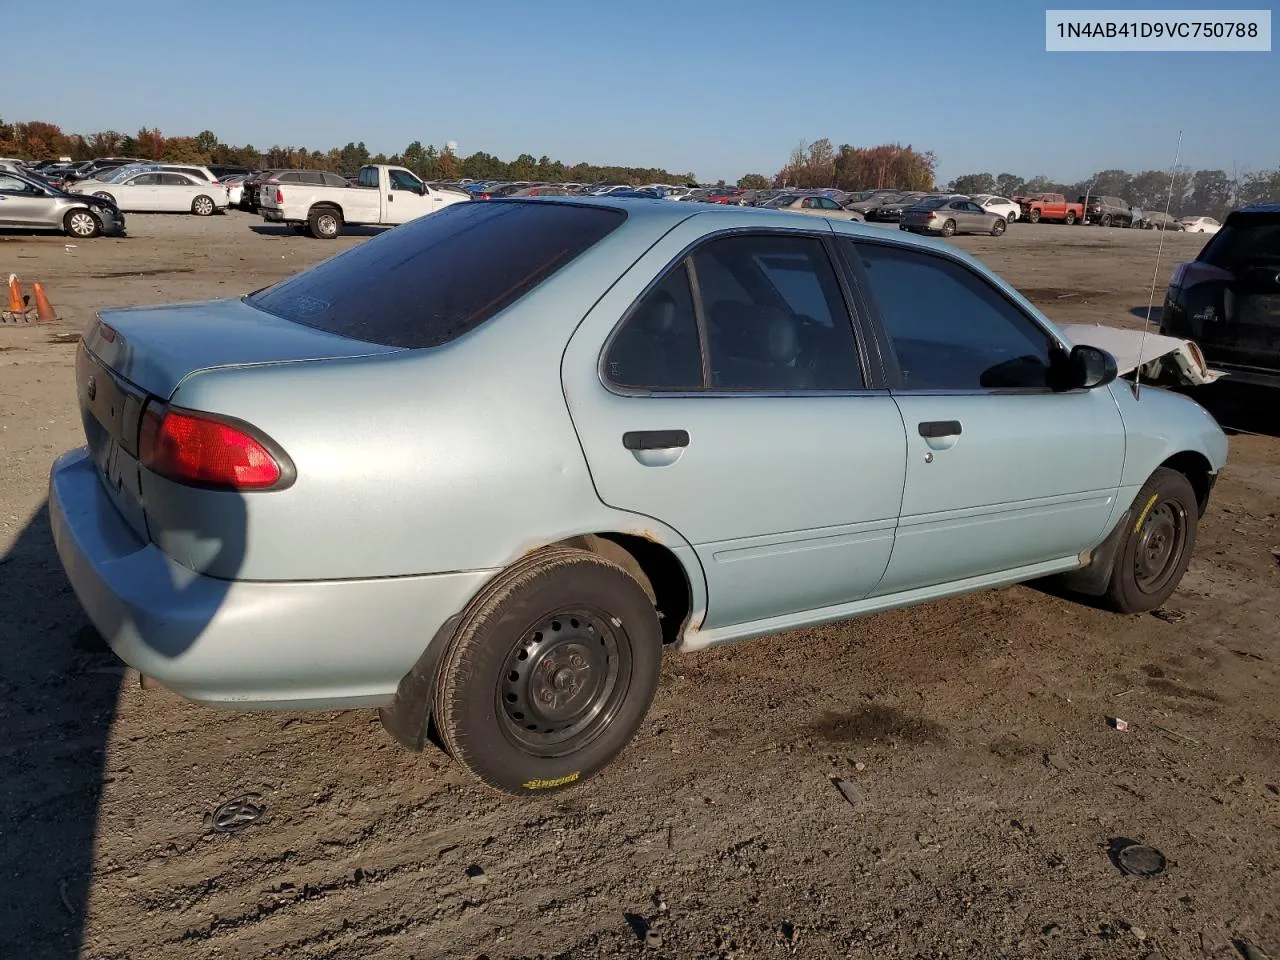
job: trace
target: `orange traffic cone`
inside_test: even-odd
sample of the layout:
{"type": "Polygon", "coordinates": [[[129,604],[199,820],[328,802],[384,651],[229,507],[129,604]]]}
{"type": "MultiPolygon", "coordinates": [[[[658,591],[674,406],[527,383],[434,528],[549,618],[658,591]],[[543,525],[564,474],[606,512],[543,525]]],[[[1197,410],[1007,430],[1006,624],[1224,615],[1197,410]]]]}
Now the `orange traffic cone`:
{"type": "Polygon", "coordinates": [[[20,282],[15,274],[10,274],[8,286],[8,311],[18,319],[26,312],[26,299],[22,294],[20,282]]]}
{"type": "Polygon", "coordinates": [[[40,282],[34,282],[33,291],[36,307],[38,323],[50,323],[57,322],[59,318],[48,299],[40,282]]]}

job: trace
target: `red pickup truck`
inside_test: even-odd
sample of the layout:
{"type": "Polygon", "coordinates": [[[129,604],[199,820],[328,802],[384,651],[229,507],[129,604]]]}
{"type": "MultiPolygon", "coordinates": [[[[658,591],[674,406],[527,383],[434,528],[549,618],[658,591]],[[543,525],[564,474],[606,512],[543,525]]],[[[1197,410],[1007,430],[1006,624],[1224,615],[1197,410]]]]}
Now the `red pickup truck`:
{"type": "Polygon", "coordinates": [[[1042,221],[1060,221],[1068,225],[1085,221],[1085,205],[1081,203],[1069,203],[1061,193],[1041,193],[1033,195],[1013,198],[1021,208],[1021,219],[1034,223],[1042,221]]]}

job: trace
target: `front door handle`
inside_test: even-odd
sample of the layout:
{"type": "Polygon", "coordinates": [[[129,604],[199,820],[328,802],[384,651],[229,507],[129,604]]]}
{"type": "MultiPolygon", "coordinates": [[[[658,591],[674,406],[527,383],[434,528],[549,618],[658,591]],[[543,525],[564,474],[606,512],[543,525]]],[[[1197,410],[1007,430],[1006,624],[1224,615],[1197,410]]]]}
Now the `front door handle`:
{"type": "Polygon", "coordinates": [[[918,424],[919,435],[926,439],[936,439],[957,436],[962,433],[962,425],[959,421],[949,420],[945,421],[925,421],[918,424]]]}
{"type": "Polygon", "coordinates": [[[632,451],[658,450],[687,447],[690,441],[688,431],[681,429],[663,430],[629,431],[623,434],[622,441],[625,448],[632,451]]]}

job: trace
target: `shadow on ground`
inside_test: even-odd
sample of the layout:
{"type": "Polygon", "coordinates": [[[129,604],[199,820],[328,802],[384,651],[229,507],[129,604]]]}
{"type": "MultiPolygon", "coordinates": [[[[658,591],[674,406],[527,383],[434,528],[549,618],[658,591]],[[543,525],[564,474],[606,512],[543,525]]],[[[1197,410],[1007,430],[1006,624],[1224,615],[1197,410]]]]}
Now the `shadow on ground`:
{"type": "MultiPolygon", "coordinates": [[[[309,234],[304,234],[285,224],[264,224],[251,225],[250,229],[261,236],[282,238],[302,236],[312,239],[309,234]]],[[[390,227],[348,225],[344,225],[341,236],[348,237],[372,237],[386,231],[390,227]]]]}
{"type": "Polygon", "coordinates": [[[0,955],[35,960],[69,960],[80,957],[91,880],[101,792],[104,786],[106,746],[125,669],[85,619],[64,575],[54,550],[46,507],[42,506],[7,553],[0,555],[0,955]]]}

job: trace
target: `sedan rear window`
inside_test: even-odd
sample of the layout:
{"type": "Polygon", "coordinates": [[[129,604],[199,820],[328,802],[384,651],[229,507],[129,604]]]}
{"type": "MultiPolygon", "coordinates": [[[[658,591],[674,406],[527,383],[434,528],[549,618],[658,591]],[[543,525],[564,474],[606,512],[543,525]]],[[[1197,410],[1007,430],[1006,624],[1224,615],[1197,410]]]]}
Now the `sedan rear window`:
{"type": "Polygon", "coordinates": [[[1214,235],[1198,257],[1200,261],[1226,269],[1231,269],[1242,263],[1280,263],[1280,213],[1233,215],[1225,226],[1214,235]]]}
{"type": "Polygon", "coordinates": [[[425,348],[447,343],[496,315],[618,227],[626,219],[623,210],[536,201],[503,200],[456,203],[437,212],[409,222],[287,280],[245,298],[251,306],[300,324],[355,339],[392,347],[425,348]]]}

